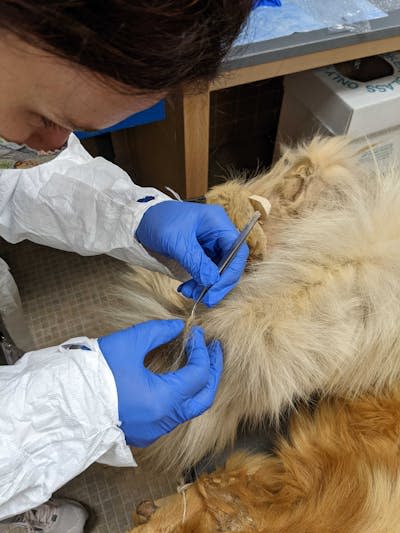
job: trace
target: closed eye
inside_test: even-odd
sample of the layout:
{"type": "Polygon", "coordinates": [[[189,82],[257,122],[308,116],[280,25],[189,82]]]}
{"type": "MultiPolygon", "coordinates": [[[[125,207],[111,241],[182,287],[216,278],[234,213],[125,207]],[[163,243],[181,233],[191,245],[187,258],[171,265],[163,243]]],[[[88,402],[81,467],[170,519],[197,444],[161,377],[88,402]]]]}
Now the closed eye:
{"type": "Polygon", "coordinates": [[[45,128],[54,128],[61,127],[54,122],[47,118],[43,116],[40,117],[42,123],[45,128]]]}

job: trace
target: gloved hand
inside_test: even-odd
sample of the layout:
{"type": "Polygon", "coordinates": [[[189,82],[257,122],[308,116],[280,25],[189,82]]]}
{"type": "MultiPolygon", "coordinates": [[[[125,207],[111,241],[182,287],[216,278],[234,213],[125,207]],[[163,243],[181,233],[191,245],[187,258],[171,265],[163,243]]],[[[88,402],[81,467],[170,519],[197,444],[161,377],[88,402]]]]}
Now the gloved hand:
{"type": "Polygon", "coordinates": [[[203,300],[204,305],[212,306],[219,302],[237,283],[244,269],[249,252],[246,244],[242,246],[230,265],[220,278],[217,263],[224,258],[238,235],[238,231],[230,220],[222,207],[214,205],[199,204],[187,202],[165,201],[150,207],[145,213],[136,231],[136,236],[140,243],[150,250],[175,260],[183,266],[193,279],[182,284],[178,289],[185,297],[196,299],[200,293],[203,287],[212,286],[207,293],[203,300]]]}
{"type": "Polygon", "coordinates": [[[127,443],[139,447],[147,446],[164,434],[174,429],[177,425],[201,414],[210,407],[214,399],[222,372],[223,362],[221,345],[217,340],[206,346],[202,330],[198,327],[193,328],[187,347],[188,362],[185,367],[173,372],[162,374],[155,374],[144,367],[143,362],[147,353],[157,347],[175,338],[185,326],[181,320],[162,320],[145,322],[124,330],[99,338],[98,344],[114,376],[118,394],[119,417],[127,443]]]}

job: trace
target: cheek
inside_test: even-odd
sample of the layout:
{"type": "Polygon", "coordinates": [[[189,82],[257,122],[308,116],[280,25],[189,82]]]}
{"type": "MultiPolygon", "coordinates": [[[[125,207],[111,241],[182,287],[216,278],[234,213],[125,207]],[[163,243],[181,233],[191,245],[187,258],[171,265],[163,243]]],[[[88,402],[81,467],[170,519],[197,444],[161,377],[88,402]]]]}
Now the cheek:
{"type": "Polygon", "coordinates": [[[62,147],[65,143],[70,135],[70,131],[63,128],[43,128],[45,127],[37,129],[27,137],[23,142],[33,149],[48,151],[55,150],[62,147]]]}
{"type": "Polygon", "coordinates": [[[0,136],[4,138],[9,141],[15,142],[21,145],[27,137],[33,132],[33,128],[29,126],[25,118],[16,113],[15,114],[12,110],[0,108],[0,136]]]}
{"type": "Polygon", "coordinates": [[[0,136],[9,141],[19,144],[26,144],[32,148],[38,150],[43,150],[47,151],[59,148],[65,143],[68,138],[70,131],[63,128],[45,128],[45,127],[33,122],[31,115],[17,112],[10,109],[6,109],[0,106],[0,136]]]}

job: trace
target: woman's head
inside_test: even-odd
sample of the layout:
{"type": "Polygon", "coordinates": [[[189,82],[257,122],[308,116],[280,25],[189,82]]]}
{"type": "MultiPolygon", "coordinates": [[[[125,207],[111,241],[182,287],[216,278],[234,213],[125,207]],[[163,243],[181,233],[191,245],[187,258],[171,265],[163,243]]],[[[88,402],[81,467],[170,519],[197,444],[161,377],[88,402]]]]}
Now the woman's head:
{"type": "MultiPolygon", "coordinates": [[[[53,92],[65,93],[51,105],[60,106],[62,100],[76,116],[95,129],[106,126],[150,105],[167,93],[182,85],[191,85],[214,78],[221,62],[250,11],[252,0],[113,0],[100,2],[96,0],[34,0],[4,0],[1,5],[0,28],[0,43],[1,47],[0,68],[7,68],[12,80],[27,83],[25,93],[33,93],[28,89],[30,76],[44,100],[53,92]],[[23,62],[15,59],[4,61],[4,54],[11,51],[20,54],[26,53],[31,68],[24,68],[23,62]],[[97,92],[97,96],[104,104],[98,105],[97,98],[91,107],[98,107],[87,113],[83,106],[88,105],[89,94],[97,92]],[[15,75],[11,72],[13,65],[21,67],[23,71],[15,75]],[[76,91],[81,92],[81,103],[77,106],[76,91]],[[46,86],[42,87],[41,78],[46,86]],[[96,85],[96,91],[90,91],[96,85]]],[[[6,137],[5,114],[0,107],[0,134],[6,137]]],[[[60,110],[50,109],[48,119],[59,118],[60,110]]],[[[1,100],[11,90],[3,87],[4,82],[0,82],[1,100]]],[[[17,142],[26,142],[26,139],[12,135],[17,142]]],[[[67,123],[54,121],[67,129],[71,120],[67,123]]],[[[13,118],[9,114],[7,121],[13,118]]]]}
{"type": "Polygon", "coordinates": [[[113,79],[124,85],[147,91],[167,91],[181,84],[211,79],[215,76],[220,63],[241,27],[251,7],[252,0],[112,0],[108,1],[88,0],[68,0],[64,1],[40,0],[6,0],[2,2],[0,24],[5,29],[14,31],[20,38],[99,74],[113,79]]]}

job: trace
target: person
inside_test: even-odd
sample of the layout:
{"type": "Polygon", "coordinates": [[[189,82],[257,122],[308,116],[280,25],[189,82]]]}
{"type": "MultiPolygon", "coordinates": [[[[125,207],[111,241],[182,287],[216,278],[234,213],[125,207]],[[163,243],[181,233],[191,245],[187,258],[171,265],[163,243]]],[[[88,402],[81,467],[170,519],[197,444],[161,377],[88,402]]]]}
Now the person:
{"type": "MultiPolygon", "coordinates": [[[[102,158],[91,158],[71,131],[103,129],[143,109],[183,86],[193,89],[217,76],[218,68],[251,10],[252,0],[151,0],[94,2],[90,1],[4,0],[0,11],[0,235],[13,244],[25,239],[85,255],[105,253],[131,263],[170,274],[166,266],[154,258],[161,255],[180,264],[191,277],[178,288],[187,298],[196,298],[204,286],[211,286],[203,302],[210,306],[217,304],[236,284],[244,268],[248,251],[245,244],[222,277],[216,267],[239,233],[220,207],[171,200],[157,189],[137,187],[125,172],[102,158]]],[[[151,373],[142,365],[147,352],[177,336],[183,329],[182,321],[150,321],[97,339],[82,337],[51,347],[27,353],[13,366],[0,366],[0,510],[1,528],[20,526],[31,531],[80,533],[88,514],[78,503],[50,499],[53,492],[96,461],[115,466],[132,466],[136,464],[128,445],[143,447],[211,406],[222,371],[222,351],[218,339],[206,345],[203,331],[194,327],[188,341],[186,366],[175,372],[159,375],[151,373]]]]}

